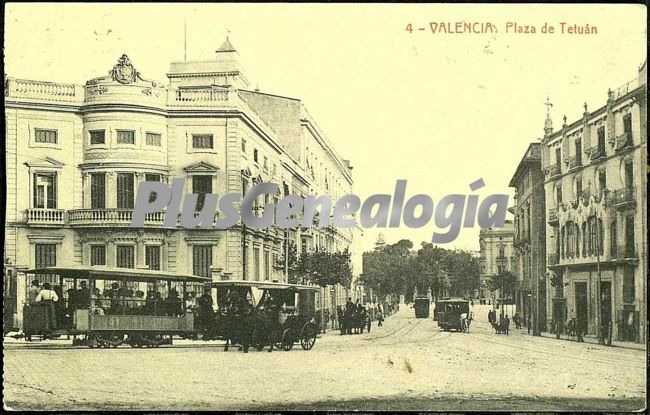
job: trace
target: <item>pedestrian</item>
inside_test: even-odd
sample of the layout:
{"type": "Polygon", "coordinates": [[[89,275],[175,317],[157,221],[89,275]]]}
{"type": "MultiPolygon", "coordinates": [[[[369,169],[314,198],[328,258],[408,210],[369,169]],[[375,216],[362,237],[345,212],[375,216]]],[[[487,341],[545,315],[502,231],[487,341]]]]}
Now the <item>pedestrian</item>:
{"type": "Polygon", "coordinates": [[[40,283],[38,280],[33,280],[29,289],[28,294],[28,304],[34,304],[36,303],[36,299],[38,295],[41,290],[40,283]]]}
{"type": "Polygon", "coordinates": [[[47,308],[46,315],[46,320],[48,328],[52,330],[56,329],[57,324],[56,320],[56,316],[55,303],[58,302],[59,298],[56,293],[56,292],[51,289],[51,285],[48,283],[44,283],[43,288],[36,297],[35,302],[45,304],[47,308]]]}
{"type": "Polygon", "coordinates": [[[503,321],[503,325],[505,332],[506,335],[510,334],[509,333],[509,328],[510,320],[507,314],[506,314],[503,321]]]}
{"type": "MultiPolygon", "coordinates": [[[[372,320],[370,313],[371,314],[369,311],[366,316],[367,327],[367,331],[369,334],[371,330],[372,320]]],[[[371,309],[370,311],[372,311],[371,309]]]]}
{"type": "Polygon", "coordinates": [[[376,311],[378,322],[378,327],[382,327],[383,325],[384,318],[383,315],[381,308],[378,307],[376,311]]]}
{"type": "Polygon", "coordinates": [[[201,330],[205,332],[208,329],[213,317],[214,312],[213,307],[213,300],[211,294],[211,289],[208,287],[206,287],[202,296],[198,300],[198,325],[201,330]]]}

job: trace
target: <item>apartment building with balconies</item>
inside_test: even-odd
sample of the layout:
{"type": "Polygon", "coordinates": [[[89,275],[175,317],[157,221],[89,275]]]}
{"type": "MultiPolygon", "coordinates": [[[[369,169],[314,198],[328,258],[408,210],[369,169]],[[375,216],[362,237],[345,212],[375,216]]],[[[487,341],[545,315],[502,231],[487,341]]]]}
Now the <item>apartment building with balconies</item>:
{"type": "Polygon", "coordinates": [[[514,220],[514,233],[513,246],[516,259],[513,271],[516,277],[517,282],[515,298],[520,315],[526,325],[530,324],[533,329],[546,329],[546,285],[545,281],[546,271],[546,237],[544,177],[541,167],[541,142],[530,143],[516,170],[508,186],[515,188],[515,205],[512,209],[514,220]]]}
{"type": "Polygon", "coordinates": [[[645,342],[646,334],[647,216],[646,212],[647,108],[646,63],[639,70],[637,78],[619,88],[608,90],[606,104],[590,112],[586,103],[581,118],[568,124],[565,118],[562,127],[554,132],[551,121],[547,118],[542,146],[542,167],[545,173],[544,185],[546,202],[546,244],[548,275],[547,291],[549,304],[554,304],[548,310],[548,323],[575,319],[583,331],[594,335],[611,330],[613,340],[645,342]]]}
{"type": "MultiPolygon", "coordinates": [[[[250,229],[240,223],[230,229],[189,229],[164,227],[166,211],[149,214],[142,228],[130,227],[138,185],[144,181],[159,181],[170,184],[174,178],[185,178],[183,193],[197,194],[196,211],[202,210],[206,193],[242,193],[261,182],[278,183],[278,194],[260,196],[255,205],[256,214],[263,215],[264,205],[291,193],[307,195],[319,189],[321,176],[315,177],[298,150],[308,145],[328,155],[328,183],[336,183],[339,194],[350,193],[352,184],[350,163],[341,159],[328,141],[303,137],[306,124],[315,124],[300,101],[301,115],[295,119],[288,118],[286,130],[279,129],[271,116],[257,109],[251,96],[264,95],[257,91],[250,91],[233,45],[227,39],[216,52],[215,60],[171,63],[167,85],[142,77],[128,57],[123,55],[107,76],[95,78],[82,85],[5,78],[7,209],[5,229],[5,261],[17,269],[14,279],[16,295],[15,321],[19,327],[26,286],[21,270],[46,266],[85,266],[150,269],[207,276],[217,279],[285,280],[286,272],[281,260],[289,244],[297,244],[299,249],[311,248],[303,241],[340,233],[335,229],[250,229]]],[[[336,240],[323,248],[344,250],[352,245],[352,233],[336,240]]]]}

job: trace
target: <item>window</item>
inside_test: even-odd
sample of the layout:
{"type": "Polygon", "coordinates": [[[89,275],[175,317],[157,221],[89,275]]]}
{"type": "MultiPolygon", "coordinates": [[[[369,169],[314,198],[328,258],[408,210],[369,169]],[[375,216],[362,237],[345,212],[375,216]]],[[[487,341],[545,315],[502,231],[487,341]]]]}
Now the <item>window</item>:
{"type": "Polygon", "coordinates": [[[556,190],[556,195],[557,203],[559,206],[562,202],[562,190],[561,186],[558,186],[556,190]]]}
{"type": "Polygon", "coordinates": [[[246,152],[246,141],[247,140],[243,139],[241,141],[241,150],[244,155],[246,152]]]}
{"type": "Polygon", "coordinates": [[[607,185],[606,171],[604,169],[600,171],[599,170],[598,176],[599,190],[601,194],[606,189],[607,185]]]}
{"type": "Polygon", "coordinates": [[[56,186],[56,173],[36,173],[34,176],[34,182],[33,207],[43,209],[56,209],[57,205],[56,186]]]}
{"type": "Polygon", "coordinates": [[[632,121],[631,114],[627,113],[629,114],[624,115],[623,119],[624,133],[628,135],[627,136],[628,143],[632,143],[632,121]]]}
{"type": "Polygon", "coordinates": [[[600,126],[597,130],[598,142],[598,147],[599,151],[603,156],[605,152],[605,128],[600,126]]]}
{"type": "Polygon", "coordinates": [[[211,276],[212,256],[212,245],[193,245],[193,274],[198,276],[209,277],[211,276]]]}
{"type": "Polygon", "coordinates": [[[575,141],[575,148],[576,156],[575,154],[576,160],[576,165],[580,166],[582,163],[581,158],[582,160],[582,149],[581,140],[582,139],[578,138],[575,141]]]}
{"type": "Polygon", "coordinates": [[[91,175],[91,209],[105,209],[105,173],[95,173],[91,175]]]}
{"type": "Polygon", "coordinates": [[[198,194],[196,206],[196,211],[202,210],[205,200],[205,195],[208,193],[212,193],[212,176],[206,175],[196,175],[192,177],[192,193],[198,194]]]}
{"type": "Polygon", "coordinates": [[[133,173],[117,173],[117,209],[133,209],[134,205],[134,177],[133,173]]]}
{"type": "Polygon", "coordinates": [[[105,245],[91,245],[90,250],[91,255],[90,258],[90,266],[97,266],[95,265],[101,266],[106,265],[106,249],[105,245]]]}
{"type": "Polygon", "coordinates": [[[611,256],[615,258],[617,255],[617,225],[616,221],[613,221],[610,226],[610,250],[611,256]]]}
{"type": "Polygon", "coordinates": [[[117,130],[117,144],[135,144],[135,132],[132,130],[117,130]]]}
{"type": "Polygon", "coordinates": [[[117,252],[116,265],[119,268],[135,268],[134,257],[134,246],[130,245],[116,245],[117,252]]]}
{"type": "Polygon", "coordinates": [[[96,130],[92,131],[89,131],[90,137],[90,144],[93,145],[101,144],[105,144],[105,130],[96,130]]]}
{"type": "Polygon", "coordinates": [[[213,149],[213,134],[197,134],[192,136],[192,145],[194,149],[213,149]]]}
{"type": "MultiPolygon", "coordinates": [[[[161,175],[159,174],[145,174],[145,181],[150,182],[160,182],[161,180],[161,175]]],[[[152,193],[151,193],[149,197],[149,201],[150,203],[154,201],[157,196],[156,194],[152,193]]]]}
{"type": "Polygon", "coordinates": [[[270,253],[267,251],[265,251],[264,256],[264,270],[265,280],[270,280],[270,253]]]}
{"type": "Polygon", "coordinates": [[[254,248],[253,250],[254,264],[254,279],[259,281],[260,277],[260,249],[258,248],[254,248]]]}
{"type": "Polygon", "coordinates": [[[161,270],[161,246],[145,246],[145,265],[147,265],[150,270],[161,270]]]}
{"type": "Polygon", "coordinates": [[[578,200],[582,195],[582,179],[578,178],[577,180],[576,178],[576,200],[578,200]]]}
{"type": "Polygon", "coordinates": [[[561,150],[562,149],[558,148],[556,150],[556,162],[558,166],[559,167],[561,163],[562,159],[561,154],[561,150]]]}
{"type": "Polygon", "coordinates": [[[263,161],[263,167],[265,171],[268,171],[268,159],[265,155],[263,161]]]}
{"type": "Polygon", "coordinates": [[[48,267],[52,266],[56,266],[56,244],[35,244],[35,267],[38,268],[48,267]]]}
{"type": "Polygon", "coordinates": [[[505,247],[501,246],[500,248],[499,246],[499,258],[504,258],[505,256],[505,247]]]}
{"type": "Polygon", "coordinates": [[[57,130],[35,129],[35,142],[40,143],[57,144],[57,130]]]}
{"type": "Polygon", "coordinates": [[[274,175],[274,177],[277,173],[277,166],[274,162],[273,164],[272,169],[272,175],[274,175]]]}
{"type": "Polygon", "coordinates": [[[161,134],[159,133],[147,132],[145,138],[145,144],[149,146],[156,146],[160,147],[161,145],[161,134]]]}
{"type": "Polygon", "coordinates": [[[255,163],[258,163],[258,150],[256,149],[254,149],[253,154],[253,159],[255,163]]]}

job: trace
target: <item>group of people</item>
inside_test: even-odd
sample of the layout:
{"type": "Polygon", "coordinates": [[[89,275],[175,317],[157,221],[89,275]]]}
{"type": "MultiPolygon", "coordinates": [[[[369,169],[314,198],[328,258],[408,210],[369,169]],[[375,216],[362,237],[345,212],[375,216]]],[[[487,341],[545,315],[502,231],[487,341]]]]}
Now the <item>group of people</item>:
{"type": "Polygon", "coordinates": [[[500,315],[498,322],[497,323],[497,318],[495,310],[490,310],[488,313],[488,320],[498,335],[499,334],[504,334],[508,335],[509,333],[510,318],[509,318],[508,314],[500,315]]]}
{"type": "MultiPolygon", "coordinates": [[[[46,321],[47,326],[52,329],[71,325],[74,311],[78,309],[89,309],[94,315],[150,315],[179,316],[183,314],[183,303],[176,289],[170,289],[167,298],[163,298],[160,292],[149,291],[146,297],[143,291],[130,289],[115,282],[102,293],[100,289],[96,287],[91,291],[86,281],[81,281],[78,288],[71,288],[66,291],[67,296],[63,295],[61,286],[53,286],[47,282],[42,284],[37,280],[33,280],[28,291],[28,303],[30,307],[45,307],[46,321]]],[[[189,309],[198,309],[194,293],[188,293],[185,297],[185,306],[189,309]]]]}
{"type": "Polygon", "coordinates": [[[363,306],[358,299],[355,304],[349,297],[345,307],[337,306],[336,318],[341,334],[355,334],[362,333],[365,328],[369,333],[372,326],[372,321],[376,320],[379,328],[383,325],[384,317],[384,311],[381,305],[371,306],[373,305],[363,306]]]}

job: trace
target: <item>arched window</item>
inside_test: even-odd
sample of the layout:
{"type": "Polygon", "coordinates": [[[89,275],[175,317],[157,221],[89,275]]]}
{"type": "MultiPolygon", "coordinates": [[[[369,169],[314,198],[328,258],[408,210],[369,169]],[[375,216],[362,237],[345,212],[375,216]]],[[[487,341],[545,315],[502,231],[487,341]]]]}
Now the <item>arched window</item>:
{"type": "Polygon", "coordinates": [[[564,258],[565,258],[565,248],[566,244],[565,235],[565,228],[564,225],[561,229],[561,257],[564,258]]]}
{"type": "Polygon", "coordinates": [[[584,257],[588,256],[587,251],[587,244],[588,236],[586,230],[586,222],[582,222],[582,256],[584,257]]]}
{"type": "Polygon", "coordinates": [[[576,222],[575,227],[575,235],[576,233],[575,239],[576,243],[575,248],[575,254],[576,258],[580,257],[580,228],[578,224],[576,222]]]}
{"type": "Polygon", "coordinates": [[[598,220],[598,250],[599,255],[604,255],[604,229],[602,221],[599,217],[598,220]]]}

